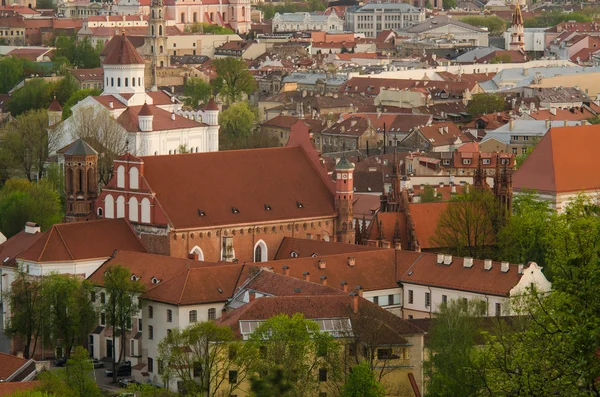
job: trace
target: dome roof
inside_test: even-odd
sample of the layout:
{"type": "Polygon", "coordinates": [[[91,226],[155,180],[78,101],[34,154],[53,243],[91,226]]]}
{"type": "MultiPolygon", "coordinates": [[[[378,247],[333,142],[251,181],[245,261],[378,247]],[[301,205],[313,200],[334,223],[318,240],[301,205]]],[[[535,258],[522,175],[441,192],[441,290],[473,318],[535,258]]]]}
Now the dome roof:
{"type": "Polygon", "coordinates": [[[214,100],[215,99],[211,97],[204,110],[207,111],[217,111],[219,110],[218,106],[214,100]]]}
{"type": "Polygon", "coordinates": [[[150,106],[146,103],[144,103],[138,114],[138,116],[152,116],[153,114],[150,106]]]}

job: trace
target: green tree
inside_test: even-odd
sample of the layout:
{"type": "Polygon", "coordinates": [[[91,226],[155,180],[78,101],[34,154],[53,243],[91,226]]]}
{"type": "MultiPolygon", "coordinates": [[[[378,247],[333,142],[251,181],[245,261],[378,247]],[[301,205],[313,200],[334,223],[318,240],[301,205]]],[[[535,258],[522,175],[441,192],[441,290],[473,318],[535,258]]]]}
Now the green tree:
{"type": "Polygon", "coordinates": [[[501,36],[505,32],[507,27],[505,20],[502,19],[495,15],[488,16],[470,16],[461,18],[460,21],[478,27],[487,28],[491,36],[501,36]]]}
{"type": "Polygon", "coordinates": [[[56,52],[55,57],[65,57],[73,67],[82,68],[95,68],[100,66],[100,57],[99,59],[100,48],[95,48],[92,44],[90,38],[86,36],[78,42],[76,35],[67,36],[61,35],[55,39],[56,52]]]}
{"type": "Polygon", "coordinates": [[[149,384],[142,384],[138,385],[132,384],[126,388],[127,393],[133,393],[137,397],[175,397],[181,394],[171,392],[167,389],[163,388],[158,388],[153,385],[149,384]]]}
{"type": "Polygon", "coordinates": [[[223,86],[220,93],[226,100],[227,104],[231,104],[241,100],[244,94],[248,95],[254,91],[256,87],[256,81],[248,69],[246,62],[242,58],[226,57],[227,58],[216,59],[212,62],[215,66],[217,74],[223,81],[223,86]]]}
{"type": "Polygon", "coordinates": [[[591,124],[600,124],[600,116],[598,115],[588,119],[586,120],[591,124]]]}
{"type": "Polygon", "coordinates": [[[467,193],[453,197],[446,209],[440,216],[435,233],[431,240],[438,246],[443,247],[455,255],[483,259],[493,257],[493,246],[496,242],[496,235],[499,218],[498,206],[494,195],[490,191],[476,189],[470,186],[467,193]]]}
{"type": "Polygon", "coordinates": [[[318,325],[313,321],[305,319],[302,314],[297,313],[290,317],[284,314],[275,316],[262,323],[250,336],[249,341],[246,342],[251,349],[260,353],[253,363],[253,372],[273,376],[278,370],[283,369],[282,383],[289,383],[293,388],[282,396],[294,396],[298,397],[312,395],[316,392],[319,386],[318,374],[320,370],[327,370],[328,382],[336,382],[332,375],[338,373],[340,346],[330,334],[321,332],[318,325]]]}
{"type": "Polygon", "coordinates": [[[138,280],[132,280],[130,270],[118,264],[112,266],[104,273],[103,286],[107,296],[106,304],[104,304],[102,309],[107,315],[107,326],[111,327],[112,331],[112,344],[113,348],[112,357],[113,383],[117,383],[117,368],[123,360],[126,349],[127,339],[126,334],[130,326],[133,316],[138,313],[140,307],[138,301],[139,296],[144,292],[144,285],[138,280]],[[118,336],[120,345],[118,356],[116,352],[117,345],[116,342],[118,336]]]}
{"type": "Polygon", "coordinates": [[[15,280],[12,284],[10,294],[7,294],[11,315],[6,331],[7,336],[11,337],[20,337],[23,344],[23,354],[24,358],[30,358],[36,351],[38,340],[42,333],[46,319],[45,317],[42,291],[44,279],[31,277],[24,272],[19,270],[16,275],[15,280]]]}
{"type": "Polygon", "coordinates": [[[420,202],[423,203],[439,201],[439,199],[433,186],[429,185],[425,185],[423,192],[420,197],[420,202]]]}
{"type": "Polygon", "coordinates": [[[11,57],[5,57],[0,60],[0,93],[5,94],[10,90],[24,77],[23,65],[17,58],[11,57]]]}
{"type": "Polygon", "coordinates": [[[67,73],[63,78],[56,83],[54,85],[51,89],[52,95],[56,97],[59,103],[63,103],[67,102],[72,95],[78,90],[78,83],[74,76],[70,73],[67,73]]]}
{"type": "Polygon", "coordinates": [[[24,176],[30,180],[43,178],[45,165],[50,153],[58,149],[61,139],[61,132],[56,130],[48,130],[48,115],[46,110],[41,109],[39,110],[32,110],[20,115],[8,124],[3,133],[3,143],[0,149],[3,158],[7,159],[13,167],[22,172],[24,176]]]}
{"type": "Polygon", "coordinates": [[[183,388],[188,395],[198,395],[198,393],[210,397],[220,396],[225,386],[229,396],[246,378],[250,355],[245,353],[247,349],[242,351],[240,343],[236,342],[232,330],[228,327],[217,326],[214,322],[208,321],[206,322],[194,323],[183,329],[175,327],[159,344],[158,349],[160,360],[168,365],[164,366],[163,375],[166,379],[177,379],[183,382],[183,388]],[[230,376],[230,371],[235,371],[235,377],[230,376]]]}
{"type": "Polygon", "coordinates": [[[37,109],[44,110],[48,108],[52,100],[52,86],[40,78],[35,78],[26,81],[24,85],[14,91],[6,106],[8,111],[15,117],[30,110],[35,110],[37,109]]]}
{"type": "Polygon", "coordinates": [[[213,25],[208,23],[202,22],[195,22],[192,24],[186,25],[184,29],[185,33],[194,33],[215,34],[217,35],[222,34],[232,34],[236,33],[232,30],[218,25],[213,25]]]}
{"type": "Polygon", "coordinates": [[[479,94],[474,94],[470,101],[467,109],[469,113],[475,116],[477,115],[486,114],[497,112],[504,111],[506,107],[506,104],[504,100],[500,95],[492,93],[481,93],[479,94]]]}
{"type": "Polygon", "coordinates": [[[506,63],[511,63],[512,61],[511,55],[509,54],[504,54],[502,55],[498,55],[492,58],[491,62],[489,62],[493,64],[506,63]]]}
{"type": "Polygon", "coordinates": [[[474,300],[468,301],[451,300],[446,304],[442,304],[431,325],[427,344],[430,354],[424,365],[426,380],[427,397],[478,396],[483,384],[483,380],[477,370],[477,353],[475,347],[481,337],[482,316],[486,309],[486,302],[474,300]]]}
{"type": "Polygon", "coordinates": [[[368,363],[364,362],[352,367],[352,368],[342,389],[341,397],[385,397],[385,391],[382,385],[376,380],[375,376],[368,363]]]}
{"type": "MultiPolygon", "coordinates": [[[[74,347],[78,345],[84,345],[90,332],[97,324],[97,316],[90,298],[92,289],[91,285],[84,281],[78,276],[59,274],[52,274],[47,276],[42,289],[42,293],[44,297],[46,319],[48,323],[47,330],[50,336],[50,341],[56,346],[61,346],[65,357],[69,358],[74,347]]],[[[89,358],[86,351],[84,358],[89,358]]],[[[74,357],[75,361],[80,358],[74,357]]],[[[81,364],[77,361],[77,365],[81,364]]]]}
{"type": "Polygon", "coordinates": [[[94,366],[87,350],[81,346],[77,346],[66,364],[65,373],[65,381],[68,387],[73,391],[75,396],[82,397],[87,397],[102,396],[102,393],[93,376],[94,366]]]}
{"type": "Polygon", "coordinates": [[[291,383],[284,378],[284,372],[282,367],[277,367],[269,374],[262,377],[254,375],[250,377],[251,390],[253,397],[280,397],[285,395],[293,389],[291,383]]]}
{"type": "Polygon", "coordinates": [[[196,108],[201,102],[204,103],[208,101],[212,93],[212,89],[210,84],[199,78],[189,78],[186,82],[184,89],[184,94],[186,97],[184,101],[186,105],[196,108]]]}
{"type": "Polygon", "coordinates": [[[526,18],[524,21],[524,28],[551,27],[557,25],[563,22],[568,22],[572,21],[577,22],[591,22],[592,18],[591,16],[581,12],[564,13],[560,11],[551,11],[547,12],[543,12],[533,18],[526,18]]]}
{"type": "Polygon", "coordinates": [[[61,205],[60,196],[50,183],[44,180],[37,183],[33,183],[22,179],[14,178],[7,181],[3,188],[0,191],[0,230],[8,237],[12,236],[21,231],[27,221],[32,221],[40,225],[44,231],[53,225],[62,221],[63,213],[63,208],[61,205]]]}
{"type": "Polygon", "coordinates": [[[244,146],[250,137],[257,118],[255,110],[250,107],[247,102],[241,102],[230,106],[219,114],[220,133],[220,146],[222,150],[238,148],[244,146]]]}
{"type": "Polygon", "coordinates": [[[456,0],[443,0],[443,7],[445,10],[449,10],[455,8],[457,5],[456,0]]]}

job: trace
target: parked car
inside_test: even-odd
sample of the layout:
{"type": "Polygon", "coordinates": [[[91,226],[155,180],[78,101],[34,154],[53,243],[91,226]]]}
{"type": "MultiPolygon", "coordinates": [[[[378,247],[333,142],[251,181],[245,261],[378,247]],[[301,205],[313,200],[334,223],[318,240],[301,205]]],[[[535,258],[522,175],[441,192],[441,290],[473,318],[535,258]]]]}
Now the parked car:
{"type": "Polygon", "coordinates": [[[57,358],[59,359],[54,360],[54,365],[57,367],[61,367],[65,366],[67,362],[67,358],[63,357],[61,358],[57,358]]]}
{"type": "MultiPolygon", "coordinates": [[[[130,361],[126,361],[121,363],[117,369],[117,376],[120,377],[124,377],[131,376],[132,370],[131,363],[130,361]]],[[[111,368],[104,371],[106,376],[113,376],[113,372],[112,368],[111,368]]]]}
{"type": "Polygon", "coordinates": [[[130,385],[138,385],[141,383],[131,378],[123,378],[125,379],[120,379],[118,383],[119,385],[120,386],[124,388],[128,387],[130,385]]]}
{"type": "Polygon", "coordinates": [[[94,369],[103,368],[104,368],[105,364],[105,363],[97,359],[92,359],[94,360],[91,360],[93,364],[94,369]]]}

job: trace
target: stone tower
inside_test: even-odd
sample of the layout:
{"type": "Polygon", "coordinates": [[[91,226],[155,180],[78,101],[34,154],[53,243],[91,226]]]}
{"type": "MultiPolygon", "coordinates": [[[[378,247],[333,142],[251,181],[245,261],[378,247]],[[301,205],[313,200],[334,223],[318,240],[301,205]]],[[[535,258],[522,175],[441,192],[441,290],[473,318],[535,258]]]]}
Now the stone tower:
{"type": "Polygon", "coordinates": [[[510,50],[518,51],[520,50],[525,51],[524,31],[524,27],[523,18],[520,5],[518,0],[516,2],[516,3],[512,21],[511,30],[511,40],[509,46],[510,50]]]}
{"type": "Polygon", "coordinates": [[[496,157],[496,168],[494,178],[494,186],[493,191],[499,206],[500,216],[502,220],[506,220],[512,213],[512,198],[513,194],[512,179],[512,167],[509,167],[509,159],[501,159],[498,154],[496,157]],[[501,160],[505,160],[504,164],[501,167],[501,160]]]}
{"type": "Polygon", "coordinates": [[[353,226],[353,177],[354,165],[348,161],[344,154],[335,167],[336,179],[335,207],[337,214],[336,227],[337,241],[342,243],[355,244],[355,230],[353,226]]]}
{"type": "Polygon", "coordinates": [[[152,86],[153,88],[157,87],[157,68],[168,67],[169,65],[169,56],[167,47],[165,15],[163,0],[151,0],[150,19],[148,25],[148,38],[152,62],[152,86]]]}
{"type": "Polygon", "coordinates": [[[65,151],[64,156],[66,204],[65,221],[70,222],[88,220],[96,218],[95,213],[94,202],[98,195],[98,180],[97,173],[98,153],[82,139],[78,139],[65,151]]]}

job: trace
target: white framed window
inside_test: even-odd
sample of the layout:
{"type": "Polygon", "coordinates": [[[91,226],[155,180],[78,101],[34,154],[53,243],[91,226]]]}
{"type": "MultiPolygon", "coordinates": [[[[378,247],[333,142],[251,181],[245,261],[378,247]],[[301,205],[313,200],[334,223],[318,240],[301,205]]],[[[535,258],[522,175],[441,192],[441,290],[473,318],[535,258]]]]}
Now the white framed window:
{"type": "Polygon", "coordinates": [[[255,244],[254,249],[254,262],[264,262],[268,261],[268,251],[266,243],[261,239],[255,244]]]}

